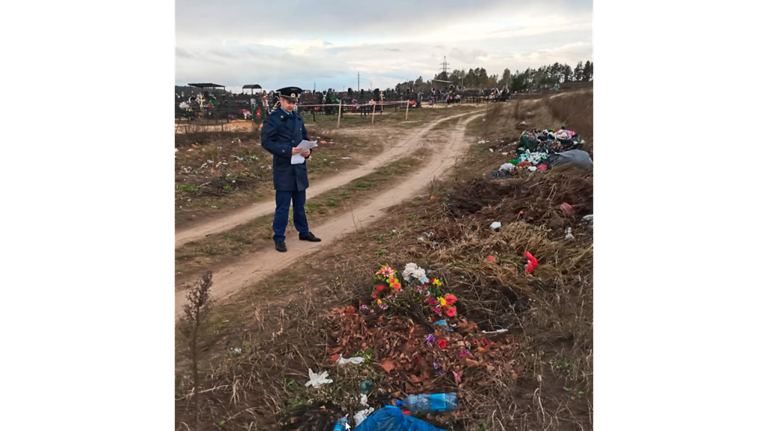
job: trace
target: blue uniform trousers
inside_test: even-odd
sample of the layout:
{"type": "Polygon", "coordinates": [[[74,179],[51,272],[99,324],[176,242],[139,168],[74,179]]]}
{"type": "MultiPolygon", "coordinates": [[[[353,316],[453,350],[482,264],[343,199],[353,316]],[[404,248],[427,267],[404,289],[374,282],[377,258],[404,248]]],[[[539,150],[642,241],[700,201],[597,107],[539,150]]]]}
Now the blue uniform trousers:
{"type": "Polygon", "coordinates": [[[276,190],[276,208],[273,229],[275,233],[273,237],[275,242],[285,241],[285,232],[288,222],[289,209],[291,201],[293,201],[293,217],[294,225],[300,237],[305,236],[309,234],[309,228],[304,207],[306,199],[306,190],[298,191],[286,191],[276,190]]]}

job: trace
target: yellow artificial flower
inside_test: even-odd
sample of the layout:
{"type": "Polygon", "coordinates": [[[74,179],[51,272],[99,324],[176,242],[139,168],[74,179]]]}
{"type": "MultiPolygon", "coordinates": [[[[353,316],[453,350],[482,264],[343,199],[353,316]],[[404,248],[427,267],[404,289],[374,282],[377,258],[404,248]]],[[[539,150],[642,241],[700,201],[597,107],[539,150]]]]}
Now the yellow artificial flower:
{"type": "Polygon", "coordinates": [[[378,306],[379,305],[381,304],[381,300],[379,298],[377,301],[378,306]]]}
{"type": "Polygon", "coordinates": [[[442,283],[438,280],[440,279],[435,279],[433,284],[437,285],[438,286],[442,286],[442,283]]]}
{"type": "Polygon", "coordinates": [[[439,303],[441,307],[445,306],[446,305],[446,301],[445,298],[441,297],[439,298],[438,299],[439,303]]]}

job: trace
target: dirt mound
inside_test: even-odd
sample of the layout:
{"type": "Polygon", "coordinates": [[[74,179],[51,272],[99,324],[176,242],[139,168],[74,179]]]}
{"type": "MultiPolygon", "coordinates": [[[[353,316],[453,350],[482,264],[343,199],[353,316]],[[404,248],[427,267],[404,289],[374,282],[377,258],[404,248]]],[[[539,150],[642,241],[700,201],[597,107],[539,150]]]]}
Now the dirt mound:
{"type": "Polygon", "coordinates": [[[584,171],[568,168],[554,170],[549,173],[525,173],[519,178],[489,181],[478,179],[460,185],[450,196],[450,202],[447,208],[449,213],[457,219],[471,214],[480,221],[490,223],[497,221],[525,220],[535,225],[543,225],[555,229],[560,229],[579,222],[583,216],[593,214],[593,178],[591,173],[584,175],[584,171]],[[564,202],[570,205],[572,213],[567,213],[560,207],[564,202]]]}

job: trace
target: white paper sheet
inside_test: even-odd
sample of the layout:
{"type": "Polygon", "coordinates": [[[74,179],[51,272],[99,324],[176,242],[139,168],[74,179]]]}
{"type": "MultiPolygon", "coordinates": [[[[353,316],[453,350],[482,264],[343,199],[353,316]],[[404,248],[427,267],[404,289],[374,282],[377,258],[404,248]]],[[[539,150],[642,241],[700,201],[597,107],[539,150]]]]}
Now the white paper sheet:
{"type": "MultiPolygon", "coordinates": [[[[310,141],[304,140],[295,148],[300,148],[303,152],[318,146],[316,141],[310,141]]],[[[291,164],[303,164],[306,159],[299,154],[294,154],[296,155],[292,155],[291,164]]]]}

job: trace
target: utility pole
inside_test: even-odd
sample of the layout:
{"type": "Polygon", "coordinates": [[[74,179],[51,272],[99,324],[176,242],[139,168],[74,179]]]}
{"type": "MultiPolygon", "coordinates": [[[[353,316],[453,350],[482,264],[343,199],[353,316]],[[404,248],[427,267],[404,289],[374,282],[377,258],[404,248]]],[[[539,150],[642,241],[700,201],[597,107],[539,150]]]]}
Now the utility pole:
{"type": "Polygon", "coordinates": [[[358,95],[360,92],[360,75],[358,71],[358,95]]]}

